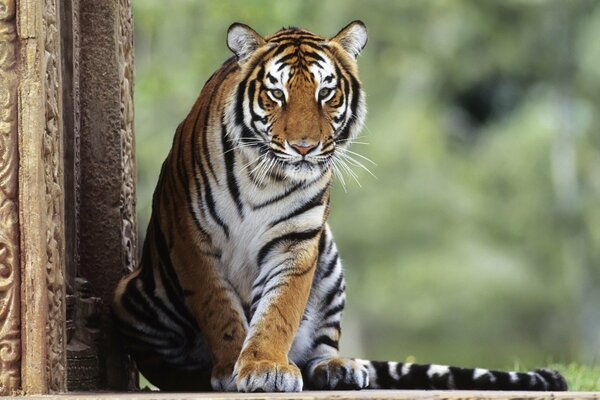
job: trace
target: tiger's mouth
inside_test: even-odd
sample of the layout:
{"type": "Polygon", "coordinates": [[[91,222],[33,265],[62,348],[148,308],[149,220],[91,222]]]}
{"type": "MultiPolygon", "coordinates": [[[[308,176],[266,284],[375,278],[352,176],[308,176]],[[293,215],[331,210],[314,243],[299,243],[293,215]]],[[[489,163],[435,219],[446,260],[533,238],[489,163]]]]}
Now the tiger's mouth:
{"type": "Polygon", "coordinates": [[[308,154],[304,155],[289,153],[279,146],[275,146],[266,141],[262,140],[246,144],[242,142],[238,148],[247,155],[246,168],[251,174],[265,178],[269,176],[276,179],[283,179],[295,182],[316,179],[326,173],[332,166],[334,155],[336,152],[335,148],[322,152],[308,154]]]}
{"type": "Polygon", "coordinates": [[[298,168],[322,168],[326,166],[331,158],[333,154],[319,154],[304,156],[292,156],[286,155],[282,156],[275,151],[272,151],[272,156],[279,160],[284,164],[298,168]]]}
{"type": "Polygon", "coordinates": [[[273,172],[277,171],[277,175],[291,181],[301,181],[315,179],[324,174],[329,168],[331,155],[292,156],[285,154],[281,154],[277,151],[270,148],[266,151],[266,158],[272,160],[274,167],[272,168],[273,172]]]}

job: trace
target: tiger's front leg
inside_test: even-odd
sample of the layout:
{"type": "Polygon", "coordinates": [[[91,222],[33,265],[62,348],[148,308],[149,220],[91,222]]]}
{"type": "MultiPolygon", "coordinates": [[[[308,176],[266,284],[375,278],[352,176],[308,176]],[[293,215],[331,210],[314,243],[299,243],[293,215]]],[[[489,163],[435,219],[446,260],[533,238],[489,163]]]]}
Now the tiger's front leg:
{"type": "Polygon", "coordinates": [[[253,314],[248,334],[235,368],[237,387],[239,391],[250,392],[262,391],[269,392],[297,392],[302,390],[303,384],[301,372],[296,365],[289,361],[288,354],[305,309],[316,265],[319,230],[312,233],[313,238],[294,245],[286,246],[291,248],[286,252],[259,254],[259,264],[263,268],[254,285],[252,310],[253,314]]]}
{"type": "MultiPolygon", "coordinates": [[[[218,273],[219,267],[217,259],[203,252],[195,245],[186,241],[184,235],[173,242],[172,256],[186,300],[210,349],[212,361],[211,380],[211,385],[214,391],[233,391],[237,389],[233,373],[235,363],[240,353],[247,331],[247,324],[241,301],[235,291],[227,281],[218,273]]],[[[184,227],[180,232],[186,232],[184,227]]]]}
{"type": "Polygon", "coordinates": [[[356,390],[365,388],[369,385],[368,372],[365,367],[355,360],[339,357],[339,342],[341,334],[341,318],[345,303],[345,283],[342,265],[335,242],[329,228],[326,228],[321,239],[321,249],[306,312],[302,322],[292,349],[291,355],[302,367],[306,387],[313,390],[356,390]]]}

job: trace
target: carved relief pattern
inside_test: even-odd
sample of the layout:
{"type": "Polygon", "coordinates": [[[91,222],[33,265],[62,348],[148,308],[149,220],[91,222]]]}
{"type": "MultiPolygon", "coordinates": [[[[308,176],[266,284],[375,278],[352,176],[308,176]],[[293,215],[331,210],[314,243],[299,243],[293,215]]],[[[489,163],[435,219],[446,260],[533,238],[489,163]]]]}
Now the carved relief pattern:
{"type": "Polygon", "coordinates": [[[73,73],[72,77],[73,93],[73,104],[74,122],[73,131],[74,139],[73,143],[74,161],[74,180],[73,184],[75,208],[75,232],[73,239],[75,240],[73,257],[75,266],[80,266],[79,241],[79,228],[81,199],[80,182],[80,162],[81,164],[80,153],[81,130],[80,121],[80,96],[79,75],[80,45],[79,10],[79,0],[71,0],[72,18],[72,31],[73,39],[72,43],[73,73]]]}
{"type": "Polygon", "coordinates": [[[18,174],[17,137],[17,90],[15,0],[0,0],[0,394],[9,394],[20,387],[20,361],[21,357],[20,338],[20,306],[19,231],[17,201],[18,174]]]}
{"type": "Polygon", "coordinates": [[[48,318],[46,323],[47,343],[47,364],[48,390],[53,391],[64,391],[66,387],[65,311],[64,246],[64,238],[63,215],[64,211],[63,148],[61,97],[60,58],[60,40],[57,21],[58,17],[57,0],[45,0],[44,21],[45,44],[44,63],[45,67],[46,113],[46,125],[43,143],[44,172],[45,176],[47,213],[46,224],[46,237],[47,243],[46,250],[48,261],[46,268],[47,276],[48,318]]]}
{"type": "Polygon", "coordinates": [[[120,10],[119,35],[119,47],[121,94],[121,129],[122,169],[123,173],[121,194],[122,230],[122,241],[124,260],[124,273],[130,272],[135,267],[137,254],[135,210],[135,178],[134,137],[133,126],[134,118],[133,95],[133,38],[131,0],[119,0],[120,10]]]}

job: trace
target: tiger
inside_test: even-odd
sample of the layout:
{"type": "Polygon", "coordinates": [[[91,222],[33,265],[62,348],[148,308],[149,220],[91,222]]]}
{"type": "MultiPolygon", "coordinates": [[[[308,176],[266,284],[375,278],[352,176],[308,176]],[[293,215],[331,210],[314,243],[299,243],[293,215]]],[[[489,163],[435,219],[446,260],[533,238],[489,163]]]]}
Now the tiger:
{"type": "Polygon", "coordinates": [[[227,45],[233,54],[207,81],[188,115],[177,128],[170,151],[164,161],[152,201],[152,211],[138,268],[119,282],[113,300],[114,324],[141,373],[160,390],[183,391],[295,392],[304,390],[437,389],[567,390],[566,380],[556,371],[541,369],[529,372],[504,372],[430,364],[370,361],[339,356],[340,322],[345,303],[345,283],[340,255],[327,221],[330,209],[330,191],[339,163],[364,125],[366,111],[365,94],[358,76],[357,58],[367,43],[367,26],[359,20],[350,23],[329,39],[293,26],[264,37],[245,24],[233,23],[227,31],[227,45]]]}

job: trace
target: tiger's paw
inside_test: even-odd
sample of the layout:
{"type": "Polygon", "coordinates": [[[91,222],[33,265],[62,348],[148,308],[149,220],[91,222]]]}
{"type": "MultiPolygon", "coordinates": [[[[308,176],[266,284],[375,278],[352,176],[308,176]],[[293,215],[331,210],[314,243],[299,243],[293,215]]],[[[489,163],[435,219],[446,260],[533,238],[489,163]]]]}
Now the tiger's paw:
{"type": "Polygon", "coordinates": [[[307,385],[314,390],[359,390],[367,387],[369,382],[367,369],[351,359],[337,358],[323,360],[310,367],[307,379],[307,385]]]}
{"type": "Polygon", "coordinates": [[[233,373],[234,367],[233,363],[229,364],[223,365],[217,365],[213,367],[211,374],[211,386],[214,391],[223,392],[230,392],[238,390],[235,381],[235,377],[233,373]]]}
{"type": "Polygon", "coordinates": [[[234,374],[236,376],[237,390],[241,392],[298,392],[302,391],[303,383],[300,371],[293,363],[284,363],[269,361],[246,361],[237,363],[234,374]]]}

